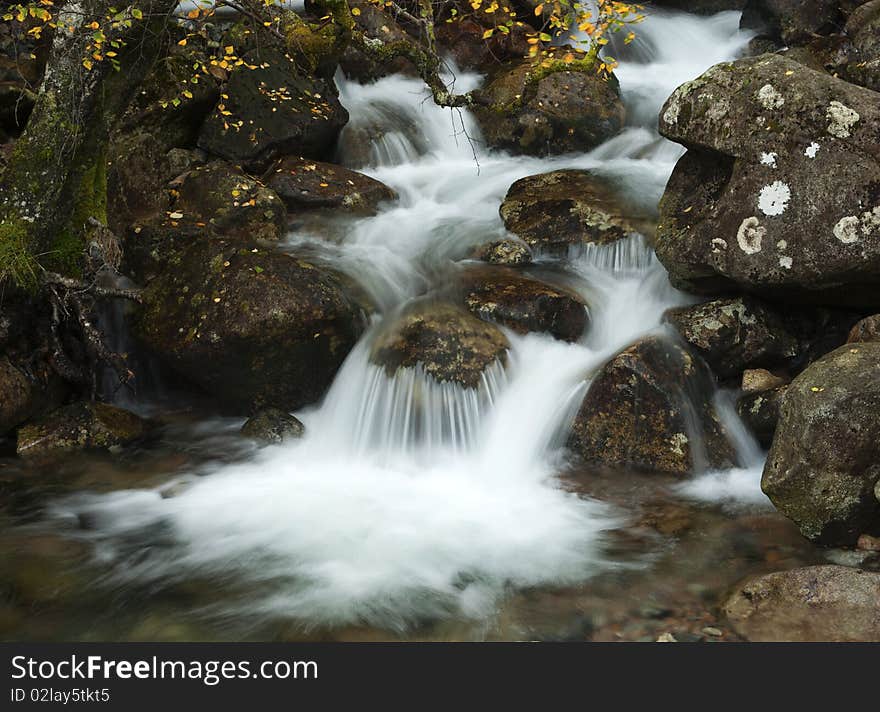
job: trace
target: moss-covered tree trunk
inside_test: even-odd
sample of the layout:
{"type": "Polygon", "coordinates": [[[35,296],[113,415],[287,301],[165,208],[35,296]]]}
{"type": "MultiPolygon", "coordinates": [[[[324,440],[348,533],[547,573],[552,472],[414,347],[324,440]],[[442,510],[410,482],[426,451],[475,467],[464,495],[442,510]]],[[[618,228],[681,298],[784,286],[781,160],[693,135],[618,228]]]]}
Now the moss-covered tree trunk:
{"type": "Polygon", "coordinates": [[[106,150],[111,126],[119,118],[156,59],[177,0],[135,0],[127,3],[116,0],[69,0],[62,6],[44,79],[26,130],[15,146],[0,181],[0,277],[22,284],[35,280],[39,266],[73,276],[79,269],[90,216],[106,224],[106,150]],[[94,57],[94,33],[97,26],[103,31],[105,51],[111,51],[111,42],[117,42],[118,68],[101,51],[94,57]],[[114,28],[109,20],[111,6],[122,19],[114,28]]]}

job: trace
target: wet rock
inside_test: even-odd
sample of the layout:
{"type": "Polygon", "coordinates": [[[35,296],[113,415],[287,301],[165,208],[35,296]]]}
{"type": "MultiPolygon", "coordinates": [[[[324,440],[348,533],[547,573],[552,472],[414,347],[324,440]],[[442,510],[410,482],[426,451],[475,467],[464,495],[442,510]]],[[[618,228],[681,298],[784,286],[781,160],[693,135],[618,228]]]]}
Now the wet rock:
{"type": "Polygon", "coordinates": [[[252,243],[222,238],[197,242],[168,256],[166,269],[151,282],[144,293],[144,309],[135,329],[145,344],[174,369],[230,407],[240,410],[268,406],[294,410],[320,398],[364,328],[363,306],[346,279],[305,260],[263,249],[252,243]]]}
{"type": "Polygon", "coordinates": [[[702,15],[710,15],[726,11],[741,11],[746,4],[748,0],[654,0],[651,4],[658,7],[674,9],[702,15]]]}
{"type": "Polygon", "coordinates": [[[684,339],[712,368],[719,377],[724,379],[734,377],[747,368],[781,365],[798,353],[798,341],[787,329],[782,317],[760,301],[749,297],[739,297],[712,301],[702,304],[670,310],[665,317],[684,339]]]}
{"type": "Polygon", "coordinates": [[[793,44],[808,40],[816,35],[828,34],[837,30],[842,22],[839,0],[747,0],[744,7],[741,22],[741,28],[756,30],[769,37],[793,44]]]}
{"type": "Polygon", "coordinates": [[[142,224],[136,224],[124,233],[122,272],[140,285],[145,286],[155,278],[166,272],[177,254],[193,243],[217,239],[221,237],[212,226],[206,223],[202,225],[187,219],[173,220],[164,215],[159,218],[142,224]]]}
{"type": "Polygon", "coordinates": [[[34,405],[34,398],[33,387],[30,380],[6,358],[0,358],[0,437],[30,416],[34,405]]]}
{"type": "Polygon", "coordinates": [[[774,573],[750,579],[740,586],[724,605],[724,612],[736,632],[749,640],[759,642],[872,642],[880,639],[880,574],[863,571],[849,567],[828,565],[807,567],[774,573]]]}
{"type": "Polygon", "coordinates": [[[506,228],[526,242],[531,248],[556,253],[565,252],[569,247],[591,243],[603,245],[618,240],[637,230],[625,216],[625,211],[617,197],[604,181],[586,171],[576,170],[561,170],[527,177],[514,182],[509,189],[500,208],[500,213],[506,228]]]}
{"type": "Polygon", "coordinates": [[[245,60],[255,65],[258,69],[233,71],[225,88],[225,96],[203,125],[197,145],[210,153],[253,170],[264,170],[272,159],[280,155],[296,154],[320,159],[330,155],[340,131],[348,119],[348,113],[339,102],[333,83],[304,76],[293,62],[275,51],[247,54],[245,60]]]}
{"type": "Polygon", "coordinates": [[[377,338],[371,353],[371,361],[384,367],[390,376],[399,369],[420,367],[437,381],[455,383],[470,389],[480,387],[486,370],[497,363],[505,364],[509,341],[497,327],[449,304],[431,302],[422,304],[400,316],[377,338]]]}
{"type": "Polygon", "coordinates": [[[511,269],[496,267],[479,267],[466,270],[461,278],[464,304],[472,313],[482,319],[503,325],[518,333],[541,332],[551,333],[555,338],[571,342],[577,341],[585,332],[589,322],[588,306],[577,294],[522,275],[511,269]]]}
{"type": "Polygon", "coordinates": [[[130,412],[105,403],[77,402],[54,411],[47,416],[20,428],[17,435],[17,453],[21,458],[36,459],[47,459],[82,450],[107,449],[133,442],[144,437],[147,432],[147,424],[142,418],[130,412]]]}
{"type": "Polygon", "coordinates": [[[848,337],[847,342],[852,343],[876,341],[880,341],[880,314],[876,314],[865,318],[859,321],[850,331],[848,337]]]}
{"type": "Polygon", "coordinates": [[[659,337],[648,337],[622,351],[603,366],[592,381],[574,422],[568,445],[588,464],[616,467],[630,467],[642,470],[683,476],[708,466],[721,468],[735,463],[735,454],[713,405],[714,381],[706,364],[683,346],[659,337]]]}
{"type": "Polygon", "coordinates": [[[291,213],[321,208],[331,208],[367,215],[375,214],[381,202],[395,200],[396,194],[392,189],[380,182],[363,174],[331,164],[313,161],[299,157],[289,156],[281,159],[272,166],[263,178],[265,184],[280,197],[291,213]]]}
{"type": "Polygon", "coordinates": [[[264,445],[276,444],[285,441],[302,437],[305,431],[304,425],[295,417],[285,411],[274,408],[269,408],[260,411],[245,422],[241,429],[241,434],[264,445]]]}
{"type": "Polygon", "coordinates": [[[849,43],[844,74],[848,80],[875,91],[880,91],[880,0],[873,0],[862,5],[854,11],[846,23],[845,30],[849,43]]]}
{"type": "MultiPolygon", "coordinates": [[[[350,44],[341,57],[339,64],[341,70],[349,78],[362,83],[369,83],[394,74],[403,74],[417,76],[416,69],[410,61],[402,57],[386,62],[379,62],[371,56],[362,52],[350,44]]],[[[359,11],[354,20],[357,27],[368,39],[385,43],[414,40],[387,12],[369,1],[349,2],[350,7],[359,11]]]]}
{"type": "Polygon", "coordinates": [[[213,161],[209,164],[194,169],[185,176],[179,186],[177,199],[168,214],[168,223],[173,226],[186,222],[210,227],[223,234],[246,239],[276,241],[287,232],[287,217],[284,205],[274,191],[222,161],[213,161]]]}
{"type": "Polygon", "coordinates": [[[873,238],[880,233],[880,153],[876,139],[880,130],[880,95],[772,54],[720,64],[676,90],[661,112],[660,132],[690,149],[676,166],[661,203],[655,250],[677,286],[701,293],[719,293],[734,287],[790,300],[806,300],[863,307],[880,302],[880,242],[873,238]]]}
{"type": "Polygon", "coordinates": [[[171,204],[171,197],[166,184],[177,176],[167,156],[167,148],[150,132],[142,130],[118,136],[110,145],[108,152],[108,170],[107,183],[108,217],[111,229],[120,233],[134,221],[145,220],[165,212],[171,204]]]}
{"type": "Polygon", "coordinates": [[[782,385],[758,392],[747,392],[738,399],[736,407],[738,415],[762,446],[767,447],[771,445],[775,434],[785,396],[789,385],[782,385]]]}
{"type": "Polygon", "coordinates": [[[741,384],[741,390],[745,393],[750,394],[764,392],[786,385],[791,381],[783,377],[776,375],[765,369],[748,369],[743,372],[741,384]]]}
{"type": "Polygon", "coordinates": [[[874,496],[874,490],[880,480],[880,421],[876,416],[880,403],[880,342],[844,346],[812,364],[791,383],[785,396],[775,437],[763,473],[762,488],[780,512],[792,520],[808,539],[826,545],[853,545],[861,533],[880,534],[880,504],[874,496]]]}
{"type": "Polygon", "coordinates": [[[525,243],[512,239],[505,239],[479,246],[474,253],[475,258],[491,264],[517,266],[531,263],[533,258],[531,250],[525,243]]]}
{"type": "Polygon", "coordinates": [[[440,49],[451,56],[458,67],[485,73],[495,70],[501,62],[521,59],[529,54],[528,33],[534,29],[518,21],[515,10],[502,0],[492,12],[486,12],[489,6],[474,8],[468,3],[458,3],[460,15],[455,21],[439,23],[436,30],[437,43],[440,49]],[[497,31],[498,26],[509,24],[508,32],[497,31]],[[492,29],[492,34],[487,38],[484,33],[492,29]]]}
{"type": "Polygon", "coordinates": [[[600,78],[592,65],[581,54],[571,51],[575,61],[568,65],[560,59],[570,48],[560,48],[546,67],[528,58],[504,65],[477,95],[473,111],[482,128],[487,143],[494,147],[531,155],[544,155],[589,150],[616,134],[624,125],[625,111],[615,81],[600,78]]]}

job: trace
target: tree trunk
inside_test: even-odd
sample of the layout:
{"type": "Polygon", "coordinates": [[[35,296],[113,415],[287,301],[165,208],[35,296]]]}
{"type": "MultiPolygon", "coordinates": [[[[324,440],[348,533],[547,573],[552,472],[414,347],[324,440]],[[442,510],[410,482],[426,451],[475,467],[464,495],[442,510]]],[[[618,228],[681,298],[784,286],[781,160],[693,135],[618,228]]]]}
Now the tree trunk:
{"type": "Polygon", "coordinates": [[[69,0],[62,6],[44,79],[27,127],[15,146],[0,181],[0,280],[8,278],[22,286],[34,282],[41,267],[72,276],[79,272],[90,217],[106,224],[106,150],[111,126],[119,118],[159,54],[168,22],[178,0],[134,0],[126,4],[113,0],[69,0]],[[106,34],[105,47],[112,41],[120,42],[118,70],[106,57],[100,61],[91,57],[92,22],[97,22],[106,34]],[[112,30],[107,19],[112,5],[132,22],[112,30]],[[64,31],[63,26],[72,26],[74,31],[64,31]]]}

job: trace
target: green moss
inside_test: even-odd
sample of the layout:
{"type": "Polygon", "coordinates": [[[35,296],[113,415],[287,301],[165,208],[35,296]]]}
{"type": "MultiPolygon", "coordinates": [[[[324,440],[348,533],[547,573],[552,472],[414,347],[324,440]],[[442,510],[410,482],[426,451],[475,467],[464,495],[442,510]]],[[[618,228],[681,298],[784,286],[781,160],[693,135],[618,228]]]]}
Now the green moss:
{"type": "Polygon", "coordinates": [[[36,286],[37,280],[38,265],[29,248],[31,233],[26,222],[16,217],[11,217],[0,220],[0,285],[8,282],[16,287],[31,290],[36,286]]]}
{"type": "Polygon", "coordinates": [[[286,40],[287,48],[295,62],[308,72],[313,73],[323,68],[334,68],[350,41],[354,22],[346,0],[324,0],[316,4],[326,16],[330,17],[331,21],[314,24],[307,22],[294,12],[285,13],[283,32],[286,40]]]}

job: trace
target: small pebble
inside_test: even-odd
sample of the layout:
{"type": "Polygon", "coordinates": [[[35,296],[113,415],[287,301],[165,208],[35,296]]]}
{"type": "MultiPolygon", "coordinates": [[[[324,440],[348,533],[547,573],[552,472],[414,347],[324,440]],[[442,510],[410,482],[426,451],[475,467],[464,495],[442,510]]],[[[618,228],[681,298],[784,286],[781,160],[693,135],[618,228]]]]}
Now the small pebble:
{"type": "Polygon", "coordinates": [[[707,626],[709,627],[704,627],[701,631],[704,635],[716,637],[720,637],[724,634],[721,630],[715,627],[707,626]]]}

